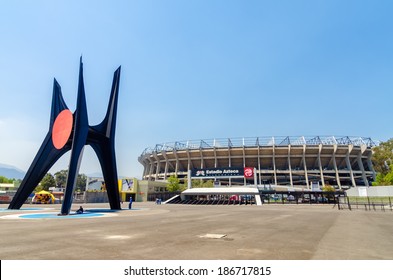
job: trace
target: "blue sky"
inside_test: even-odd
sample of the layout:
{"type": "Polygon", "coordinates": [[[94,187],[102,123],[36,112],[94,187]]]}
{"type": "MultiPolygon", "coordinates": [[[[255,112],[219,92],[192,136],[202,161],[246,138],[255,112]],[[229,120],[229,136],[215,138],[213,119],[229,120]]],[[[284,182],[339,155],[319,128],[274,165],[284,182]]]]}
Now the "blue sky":
{"type": "MultiPolygon", "coordinates": [[[[2,1],[0,12],[0,162],[27,170],[48,131],[53,80],[54,76],[62,87],[63,95],[70,110],[75,111],[79,57],[83,55],[86,96],[90,124],[95,125],[103,119],[107,105],[113,72],[122,65],[116,141],[118,171],[120,175],[141,177],[142,168],[137,159],[144,149],[159,143],[186,140],[257,136],[343,135],[371,137],[376,140],[386,141],[392,137],[393,47],[393,1],[387,1],[176,1],[2,1]]],[[[98,161],[90,148],[86,147],[80,171],[89,174],[100,170],[98,161]]],[[[51,169],[52,173],[67,167],[69,159],[68,153],[51,169]]]]}

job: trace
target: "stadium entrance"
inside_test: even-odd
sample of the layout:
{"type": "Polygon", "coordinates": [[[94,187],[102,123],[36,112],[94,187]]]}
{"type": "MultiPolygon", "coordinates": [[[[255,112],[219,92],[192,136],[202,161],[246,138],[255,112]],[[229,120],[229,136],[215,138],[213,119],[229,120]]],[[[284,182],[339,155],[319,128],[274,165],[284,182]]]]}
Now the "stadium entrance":
{"type": "Polygon", "coordinates": [[[199,188],[189,189],[181,193],[164,202],[164,204],[178,204],[201,205],[252,205],[275,204],[338,204],[342,201],[347,201],[346,193],[343,191],[328,192],[318,191],[286,191],[264,190],[260,190],[250,187],[236,188],[238,187],[231,187],[229,188],[199,188]]]}

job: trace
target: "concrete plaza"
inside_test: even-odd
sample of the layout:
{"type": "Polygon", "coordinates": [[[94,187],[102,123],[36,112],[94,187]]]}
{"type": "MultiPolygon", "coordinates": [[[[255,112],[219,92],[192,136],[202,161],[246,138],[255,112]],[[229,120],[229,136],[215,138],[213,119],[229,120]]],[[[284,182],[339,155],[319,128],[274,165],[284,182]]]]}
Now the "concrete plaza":
{"type": "MultiPolygon", "coordinates": [[[[16,214],[59,213],[60,205],[23,205],[22,210],[0,211],[0,260],[11,260],[36,259],[43,260],[131,260],[135,259],[170,260],[250,259],[289,260],[328,259],[337,260],[358,259],[373,260],[393,259],[393,211],[338,210],[331,205],[277,205],[249,206],[158,205],[148,202],[133,204],[134,210],[124,210],[116,212],[109,212],[110,216],[85,218],[19,219],[8,219],[16,214]],[[30,207],[35,208],[50,208],[40,211],[26,210],[30,207]]],[[[82,206],[87,210],[110,208],[109,204],[86,204],[82,206]]],[[[73,204],[73,211],[80,206],[73,204]]],[[[127,209],[127,204],[123,203],[122,207],[127,209]]],[[[1,205],[4,210],[8,205],[1,205]]]]}

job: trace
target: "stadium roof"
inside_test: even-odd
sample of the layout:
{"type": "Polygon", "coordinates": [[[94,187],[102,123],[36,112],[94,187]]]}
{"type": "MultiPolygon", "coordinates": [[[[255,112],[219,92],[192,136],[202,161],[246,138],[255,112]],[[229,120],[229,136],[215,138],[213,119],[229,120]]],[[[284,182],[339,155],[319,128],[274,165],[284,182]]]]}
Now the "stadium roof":
{"type": "Polygon", "coordinates": [[[282,146],[286,146],[291,145],[295,146],[304,145],[348,145],[373,147],[379,145],[378,141],[374,141],[368,137],[342,136],[280,136],[276,137],[258,137],[236,138],[222,138],[214,139],[194,140],[170,142],[161,144],[157,144],[154,148],[146,148],[142,153],[142,155],[154,153],[154,152],[158,153],[166,151],[193,149],[229,148],[238,147],[282,146]]]}

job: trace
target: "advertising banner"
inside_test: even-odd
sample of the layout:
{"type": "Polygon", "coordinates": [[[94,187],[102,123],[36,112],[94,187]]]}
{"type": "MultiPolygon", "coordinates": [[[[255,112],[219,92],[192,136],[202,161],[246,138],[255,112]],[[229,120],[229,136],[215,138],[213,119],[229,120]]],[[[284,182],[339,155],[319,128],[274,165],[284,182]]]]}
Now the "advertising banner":
{"type": "Polygon", "coordinates": [[[242,167],[228,167],[224,168],[219,168],[199,169],[193,169],[190,175],[194,178],[212,178],[217,177],[226,178],[235,177],[240,178],[244,177],[244,168],[242,167]]]}
{"type": "Polygon", "coordinates": [[[132,178],[124,178],[119,180],[119,184],[121,187],[121,191],[124,192],[134,192],[134,179],[132,178]]]}

